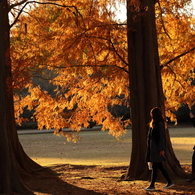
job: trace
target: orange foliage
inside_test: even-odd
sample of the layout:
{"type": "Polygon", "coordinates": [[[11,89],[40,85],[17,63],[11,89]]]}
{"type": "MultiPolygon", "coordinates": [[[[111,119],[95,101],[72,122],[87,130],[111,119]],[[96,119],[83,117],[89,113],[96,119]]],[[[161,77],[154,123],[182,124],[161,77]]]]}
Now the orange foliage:
{"type": "Polygon", "coordinates": [[[191,15],[189,9],[193,6],[187,5],[190,1],[173,1],[162,0],[160,6],[161,11],[157,12],[157,26],[159,41],[159,48],[160,60],[162,68],[162,73],[164,94],[166,98],[165,104],[167,112],[166,115],[171,118],[172,121],[176,120],[175,115],[171,112],[176,110],[182,105],[187,103],[190,108],[195,102],[195,86],[191,82],[195,79],[194,75],[195,61],[194,55],[195,51],[195,36],[193,24],[195,19],[193,15],[191,15]],[[161,19],[163,14],[163,20],[161,19]],[[183,56],[180,54],[185,54],[183,56]],[[177,56],[182,56],[178,58],[177,56]],[[172,61],[170,60],[175,59],[172,61]]]}
{"type": "MultiPolygon", "coordinates": [[[[48,5],[41,5],[29,11],[29,15],[23,15],[18,23],[12,30],[11,43],[11,47],[13,67],[14,85],[17,92],[15,106],[17,119],[22,112],[22,107],[28,106],[28,109],[35,109],[34,117],[37,119],[39,129],[47,128],[45,129],[55,128],[58,135],[59,129],[66,127],[70,128],[77,133],[81,127],[87,127],[90,121],[95,121],[98,125],[102,125],[102,130],[109,129],[109,133],[117,137],[122,135],[130,121],[122,122],[120,117],[116,118],[109,112],[109,107],[115,105],[124,105],[129,106],[129,84],[127,62],[127,48],[126,25],[118,24],[112,18],[113,10],[108,8],[105,1],[84,1],[72,1],[68,2],[58,1],[63,7],[48,5]],[[56,89],[54,94],[50,94],[40,86],[36,86],[32,79],[38,77],[49,81],[56,89]],[[28,89],[28,93],[25,94],[18,91],[23,88],[28,89]]],[[[177,9],[184,7],[184,1],[168,1],[164,0],[156,6],[157,20],[157,27],[159,39],[159,51],[162,68],[163,85],[166,102],[167,116],[174,118],[170,111],[174,111],[178,109],[182,103],[186,103],[190,106],[194,103],[195,97],[194,88],[191,84],[192,79],[194,79],[194,62],[193,51],[177,59],[170,63],[168,61],[189,50],[195,45],[194,30],[191,25],[195,19],[187,13],[177,9]]],[[[76,137],[64,133],[68,139],[76,139],[76,137]]]]}
{"type": "MultiPolygon", "coordinates": [[[[109,132],[117,137],[121,135],[125,132],[124,127],[130,122],[123,122],[120,120],[115,120],[115,118],[109,111],[109,107],[117,104],[124,105],[128,105],[129,92],[128,87],[127,50],[126,31],[123,25],[115,23],[110,17],[110,10],[107,10],[103,4],[101,13],[99,10],[98,0],[90,3],[85,1],[73,2],[71,1],[71,5],[79,8],[72,7],[64,8],[48,5],[42,5],[30,12],[29,16],[23,16],[17,28],[12,29],[13,42],[12,47],[14,55],[15,47],[19,48],[15,51],[22,53],[26,61],[22,61],[23,65],[17,64],[17,58],[12,55],[14,67],[13,72],[19,67],[28,67],[29,73],[33,77],[43,77],[47,76],[38,71],[46,68],[55,75],[49,82],[54,85],[58,86],[54,96],[49,94],[38,86],[33,86],[33,82],[29,82],[27,87],[23,81],[24,87],[28,88],[28,93],[16,106],[17,113],[21,113],[21,109],[17,108],[17,106],[28,106],[28,110],[34,108],[36,112],[34,115],[38,123],[38,128],[56,129],[56,134],[60,128],[68,127],[74,131],[79,131],[81,127],[87,127],[90,121],[94,121],[99,125],[103,125],[102,130],[109,129],[109,132]],[[28,24],[25,32],[19,27],[25,24],[28,24]],[[26,41],[20,45],[18,39],[26,41]]],[[[20,55],[18,55],[18,61],[20,61],[20,55]]]]}

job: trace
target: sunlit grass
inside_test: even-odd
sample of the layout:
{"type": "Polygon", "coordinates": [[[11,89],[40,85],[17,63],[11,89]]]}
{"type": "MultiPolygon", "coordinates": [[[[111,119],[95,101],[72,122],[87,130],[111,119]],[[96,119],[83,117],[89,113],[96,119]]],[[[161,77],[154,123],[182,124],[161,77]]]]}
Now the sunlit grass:
{"type": "Polygon", "coordinates": [[[169,129],[171,141],[176,157],[177,157],[181,164],[191,164],[191,160],[193,151],[193,147],[195,143],[195,128],[193,127],[185,127],[181,128],[171,128],[169,129]]]}
{"type": "MultiPolygon", "coordinates": [[[[64,137],[58,137],[54,135],[49,133],[45,134],[37,134],[19,135],[20,140],[26,153],[34,160],[40,164],[44,166],[55,164],[69,164],[92,165],[106,165],[125,166],[129,165],[131,150],[131,132],[130,130],[119,140],[117,140],[106,132],[96,131],[84,131],[79,134],[83,138],[76,143],[66,142],[64,137]]],[[[169,129],[172,145],[177,158],[183,164],[191,164],[192,149],[195,143],[195,128],[184,127],[182,128],[171,128],[169,129]]]]}
{"type": "MultiPolygon", "coordinates": [[[[58,164],[67,164],[82,165],[94,165],[111,166],[128,166],[129,162],[129,160],[125,162],[113,162],[111,159],[107,160],[102,159],[84,160],[75,159],[65,158],[53,158],[45,157],[47,158],[36,157],[32,157],[33,160],[39,164],[41,164],[43,166],[48,166],[58,164]]],[[[117,161],[117,157],[115,160],[117,161]]]]}

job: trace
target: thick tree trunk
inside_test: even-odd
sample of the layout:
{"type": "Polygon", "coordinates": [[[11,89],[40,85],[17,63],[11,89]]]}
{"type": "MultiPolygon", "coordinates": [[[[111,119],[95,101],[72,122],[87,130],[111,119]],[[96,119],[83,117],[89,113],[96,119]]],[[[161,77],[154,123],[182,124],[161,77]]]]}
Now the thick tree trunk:
{"type": "Polygon", "coordinates": [[[25,153],[22,148],[19,141],[15,125],[13,103],[13,99],[12,90],[11,86],[8,86],[8,82],[11,77],[11,72],[10,49],[9,30],[8,9],[8,5],[6,0],[1,0],[0,3],[0,55],[0,84],[1,82],[0,89],[0,126],[1,124],[0,133],[1,133],[0,140],[0,193],[5,194],[13,194],[14,192],[21,193],[25,192],[27,195],[27,190],[25,186],[21,182],[18,170],[23,173],[26,172],[31,172],[35,168],[40,168],[40,166],[31,160],[25,153]]]}
{"type": "MultiPolygon", "coordinates": [[[[8,93],[6,94],[7,96],[7,101],[9,102],[8,107],[9,105],[8,111],[9,109],[9,125],[9,131],[11,132],[10,139],[12,146],[14,155],[17,163],[17,167],[20,174],[25,174],[25,175],[29,173],[31,174],[34,171],[38,169],[42,168],[40,165],[35,162],[25,153],[21,144],[19,141],[19,140],[16,128],[14,113],[14,105],[13,98],[12,87],[8,85],[8,93]]],[[[7,66],[7,78],[11,78],[11,65],[7,66]]]]}
{"type": "MultiPolygon", "coordinates": [[[[141,7],[139,11],[135,11],[134,7],[129,4],[130,1],[127,1],[127,14],[128,36],[128,53],[130,77],[130,94],[132,129],[132,150],[130,164],[127,174],[125,175],[125,179],[149,179],[150,175],[147,166],[145,158],[146,154],[146,147],[147,133],[149,128],[148,124],[150,120],[150,111],[153,107],[158,106],[164,111],[164,100],[160,70],[159,61],[157,38],[155,20],[154,0],[141,0],[141,7]]],[[[171,175],[186,176],[174,154],[171,144],[169,134],[167,129],[167,152],[166,150],[167,161],[166,165],[171,175]]]]}
{"type": "Polygon", "coordinates": [[[1,27],[0,36],[0,84],[1,82],[0,89],[0,122],[1,126],[0,133],[1,131],[0,142],[0,193],[5,194],[11,194],[14,192],[22,192],[26,191],[26,189],[22,183],[19,177],[19,175],[17,171],[15,160],[13,153],[12,146],[10,141],[9,120],[9,102],[7,98],[7,89],[6,85],[7,85],[6,81],[7,71],[7,65],[10,64],[9,47],[9,34],[8,36],[9,29],[7,9],[7,4],[6,0],[2,0],[0,3],[0,29],[1,27]]]}

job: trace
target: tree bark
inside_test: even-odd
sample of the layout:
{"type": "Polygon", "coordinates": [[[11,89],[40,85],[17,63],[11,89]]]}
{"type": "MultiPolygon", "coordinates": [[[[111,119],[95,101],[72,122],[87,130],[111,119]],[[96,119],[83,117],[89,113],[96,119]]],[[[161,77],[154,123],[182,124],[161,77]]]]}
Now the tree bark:
{"type": "Polygon", "coordinates": [[[10,48],[10,40],[8,12],[8,5],[6,0],[1,0],[0,3],[0,56],[0,84],[1,82],[0,89],[0,126],[1,124],[0,133],[1,133],[0,140],[0,193],[5,194],[12,194],[15,192],[19,193],[23,193],[23,192],[27,193],[27,188],[23,184],[20,178],[19,172],[21,173],[32,172],[32,170],[36,168],[40,168],[41,166],[37,164],[28,157],[25,153],[19,141],[16,129],[14,117],[13,97],[12,88],[8,83],[11,84],[11,71],[10,48]]]}
{"type": "MultiPolygon", "coordinates": [[[[150,121],[150,111],[153,107],[158,106],[164,111],[164,99],[160,69],[156,28],[155,19],[155,8],[154,10],[155,0],[141,0],[141,5],[139,10],[135,10],[133,6],[127,1],[127,24],[128,30],[127,34],[128,38],[128,51],[129,69],[130,73],[129,77],[130,81],[130,100],[132,127],[132,148],[130,164],[124,179],[128,180],[131,179],[150,179],[150,173],[148,170],[145,158],[146,157],[147,139],[147,135],[149,127],[148,124],[150,121]]],[[[181,167],[178,160],[176,158],[171,145],[168,129],[166,129],[167,143],[167,149],[166,153],[167,161],[166,166],[171,176],[186,176],[186,174],[181,167]]]]}
{"type": "MultiPolygon", "coordinates": [[[[8,128],[10,132],[10,140],[12,145],[13,151],[14,156],[16,160],[18,170],[21,176],[22,175],[30,174],[38,169],[41,169],[42,167],[31,159],[25,152],[19,140],[16,127],[14,113],[14,109],[13,92],[11,84],[11,82],[10,81],[8,87],[8,91],[6,94],[7,101],[9,102],[8,107],[9,112],[8,113],[9,117],[8,115],[9,121],[8,128]]],[[[12,78],[11,73],[11,64],[9,65],[7,65],[7,77],[5,78],[12,78]]]]}
{"type": "Polygon", "coordinates": [[[9,103],[7,97],[7,85],[6,81],[7,71],[7,65],[10,64],[9,47],[9,34],[8,36],[9,28],[7,7],[7,1],[3,0],[0,3],[0,25],[1,29],[0,34],[0,70],[1,68],[0,75],[0,83],[1,81],[0,90],[0,121],[1,127],[0,132],[1,130],[0,143],[0,193],[5,194],[11,194],[14,192],[24,192],[26,189],[22,183],[19,177],[17,170],[12,147],[10,140],[9,122],[9,103]]]}

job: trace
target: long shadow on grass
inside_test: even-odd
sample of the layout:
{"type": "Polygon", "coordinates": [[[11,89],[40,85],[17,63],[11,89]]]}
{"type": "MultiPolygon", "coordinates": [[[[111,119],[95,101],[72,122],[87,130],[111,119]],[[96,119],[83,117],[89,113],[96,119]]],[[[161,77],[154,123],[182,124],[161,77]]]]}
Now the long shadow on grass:
{"type": "Polygon", "coordinates": [[[36,194],[43,195],[40,193],[51,195],[96,195],[103,195],[102,193],[98,193],[92,190],[89,190],[78,187],[70,184],[60,179],[60,174],[56,172],[49,168],[43,168],[43,169],[36,172],[36,173],[33,177],[23,178],[23,181],[27,188],[31,190],[34,194],[36,194]]]}

